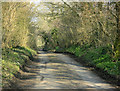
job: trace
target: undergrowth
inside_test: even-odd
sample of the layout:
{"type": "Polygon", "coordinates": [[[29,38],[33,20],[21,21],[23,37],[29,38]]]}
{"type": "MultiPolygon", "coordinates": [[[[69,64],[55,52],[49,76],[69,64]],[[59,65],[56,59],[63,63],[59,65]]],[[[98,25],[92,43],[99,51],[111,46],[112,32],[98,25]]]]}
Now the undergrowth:
{"type": "Polygon", "coordinates": [[[77,46],[73,46],[69,48],[64,51],[71,53],[72,53],[78,57],[82,57],[86,63],[95,67],[98,68],[102,69],[109,74],[114,76],[119,77],[120,75],[120,71],[119,69],[120,65],[120,61],[117,61],[119,60],[113,58],[112,55],[112,50],[110,46],[103,47],[93,48],[89,47],[91,46],[82,46],[84,47],[77,46]]]}
{"type": "Polygon", "coordinates": [[[2,49],[2,86],[4,87],[6,84],[9,85],[9,81],[13,79],[15,74],[19,71],[20,67],[26,63],[26,61],[31,59],[32,60],[33,59],[33,55],[37,54],[35,53],[37,52],[29,48],[21,47],[17,47],[15,48],[6,48],[2,49]]]}

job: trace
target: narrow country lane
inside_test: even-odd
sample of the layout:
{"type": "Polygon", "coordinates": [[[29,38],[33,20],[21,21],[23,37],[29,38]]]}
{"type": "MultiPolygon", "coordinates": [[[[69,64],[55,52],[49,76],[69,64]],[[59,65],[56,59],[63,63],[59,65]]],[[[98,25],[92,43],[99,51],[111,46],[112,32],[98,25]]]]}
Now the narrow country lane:
{"type": "Polygon", "coordinates": [[[110,89],[110,90],[115,88],[109,84],[105,82],[99,77],[92,72],[88,70],[88,69],[84,67],[80,64],[78,63],[67,55],[55,53],[46,53],[42,51],[40,51],[38,55],[39,60],[36,66],[37,66],[37,75],[34,77],[27,79],[22,80],[27,83],[26,84],[22,83],[21,87],[25,88],[34,89],[110,89]],[[25,85],[28,83],[32,83],[33,86],[29,86],[25,85]]]}

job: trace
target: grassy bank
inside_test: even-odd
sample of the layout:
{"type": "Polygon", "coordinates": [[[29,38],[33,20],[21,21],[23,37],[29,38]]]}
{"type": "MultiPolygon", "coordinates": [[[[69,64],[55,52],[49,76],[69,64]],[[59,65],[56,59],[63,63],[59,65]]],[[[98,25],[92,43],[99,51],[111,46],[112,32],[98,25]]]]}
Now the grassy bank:
{"type": "Polygon", "coordinates": [[[120,65],[120,61],[119,61],[115,58],[112,57],[112,51],[111,47],[106,46],[108,47],[91,48],[90,46],[85,46],[81,47],[77,46],[73,46],[69,48],[65,50],[65,51],[73,54],[78,57],[82,57],[84,60],[86,64],[90,65],[103,70],[109,74],[118,78],[120,75],[120,71],[119,69],[120,65]]]}
{"type": "Polygon", "coordinates": [[[2,49],[2,86],[5,87],[3,86],[8,86],[10,85],[10,81],[15,77],[15,73],[16,75],[17,73],[20,69],[27,61],[32,60],[33,60],[33,57],[36,53],[37,52],[29,48],[21,47],[17,47],[15,48],[10,48],[2,49]]]}
{"type": "Polygon", "coordinates": [[[80,46],[82,47],[78,46],[72,46],[68,48],[64,49],[61,50],[60,48],[56,48],[56,52],[65,52],[73,54],[77,57],[81,59],[81,57],[86,65],[94,67],[94,68],[102,70],[108,74],[118,79],[120,79],[120,68],[119,70],[120,65],[120,61],[117,60],[120,60],[114,57],[113,56],[112,48],[110,46],[106,46],[95,48],[92,47],[88,45],[89,46],[80,46]]]}

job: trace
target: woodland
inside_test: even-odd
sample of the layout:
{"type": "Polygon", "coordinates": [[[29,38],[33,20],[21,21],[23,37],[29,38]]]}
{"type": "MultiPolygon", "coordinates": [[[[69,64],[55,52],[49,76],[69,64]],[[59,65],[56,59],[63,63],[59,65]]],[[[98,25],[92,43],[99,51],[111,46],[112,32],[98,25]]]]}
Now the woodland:
{"type": "Polygon", "coordinates": [[[65,52],[74,54],[77,58],[82,58],[85,63],[90,65],[96,68],[102,69],[103,70],[110,75],[120,79],[120,2],[65,2],[62,0],[62,2],[41,2],[36,4],[28,2],[2,2],[2,58],[2,77],[3,81],[2,86],[9,84],[9,81],[13,79],[21,67],[25,64],[27,60],[33,60],[35,56],[39,50],[47,51],[64,53],[65,52]]]}

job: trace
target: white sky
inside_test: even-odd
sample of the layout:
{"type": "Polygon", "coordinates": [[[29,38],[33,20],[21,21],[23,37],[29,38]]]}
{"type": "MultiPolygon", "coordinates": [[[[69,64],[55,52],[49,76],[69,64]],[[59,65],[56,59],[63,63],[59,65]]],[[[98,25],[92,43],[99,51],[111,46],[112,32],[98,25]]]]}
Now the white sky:
{"type": "MultiPolygon", "coordinates": [[[[36,3],[36,4],[40,2],[63,2],[60,0],[0,0],[2,2],[31,2],[31,1],[36,3]]],[[[111,2],[116,2],[120,1],[120,0],[63,0],[66,2],[110,2],[113,1],[111,2]]]]}

